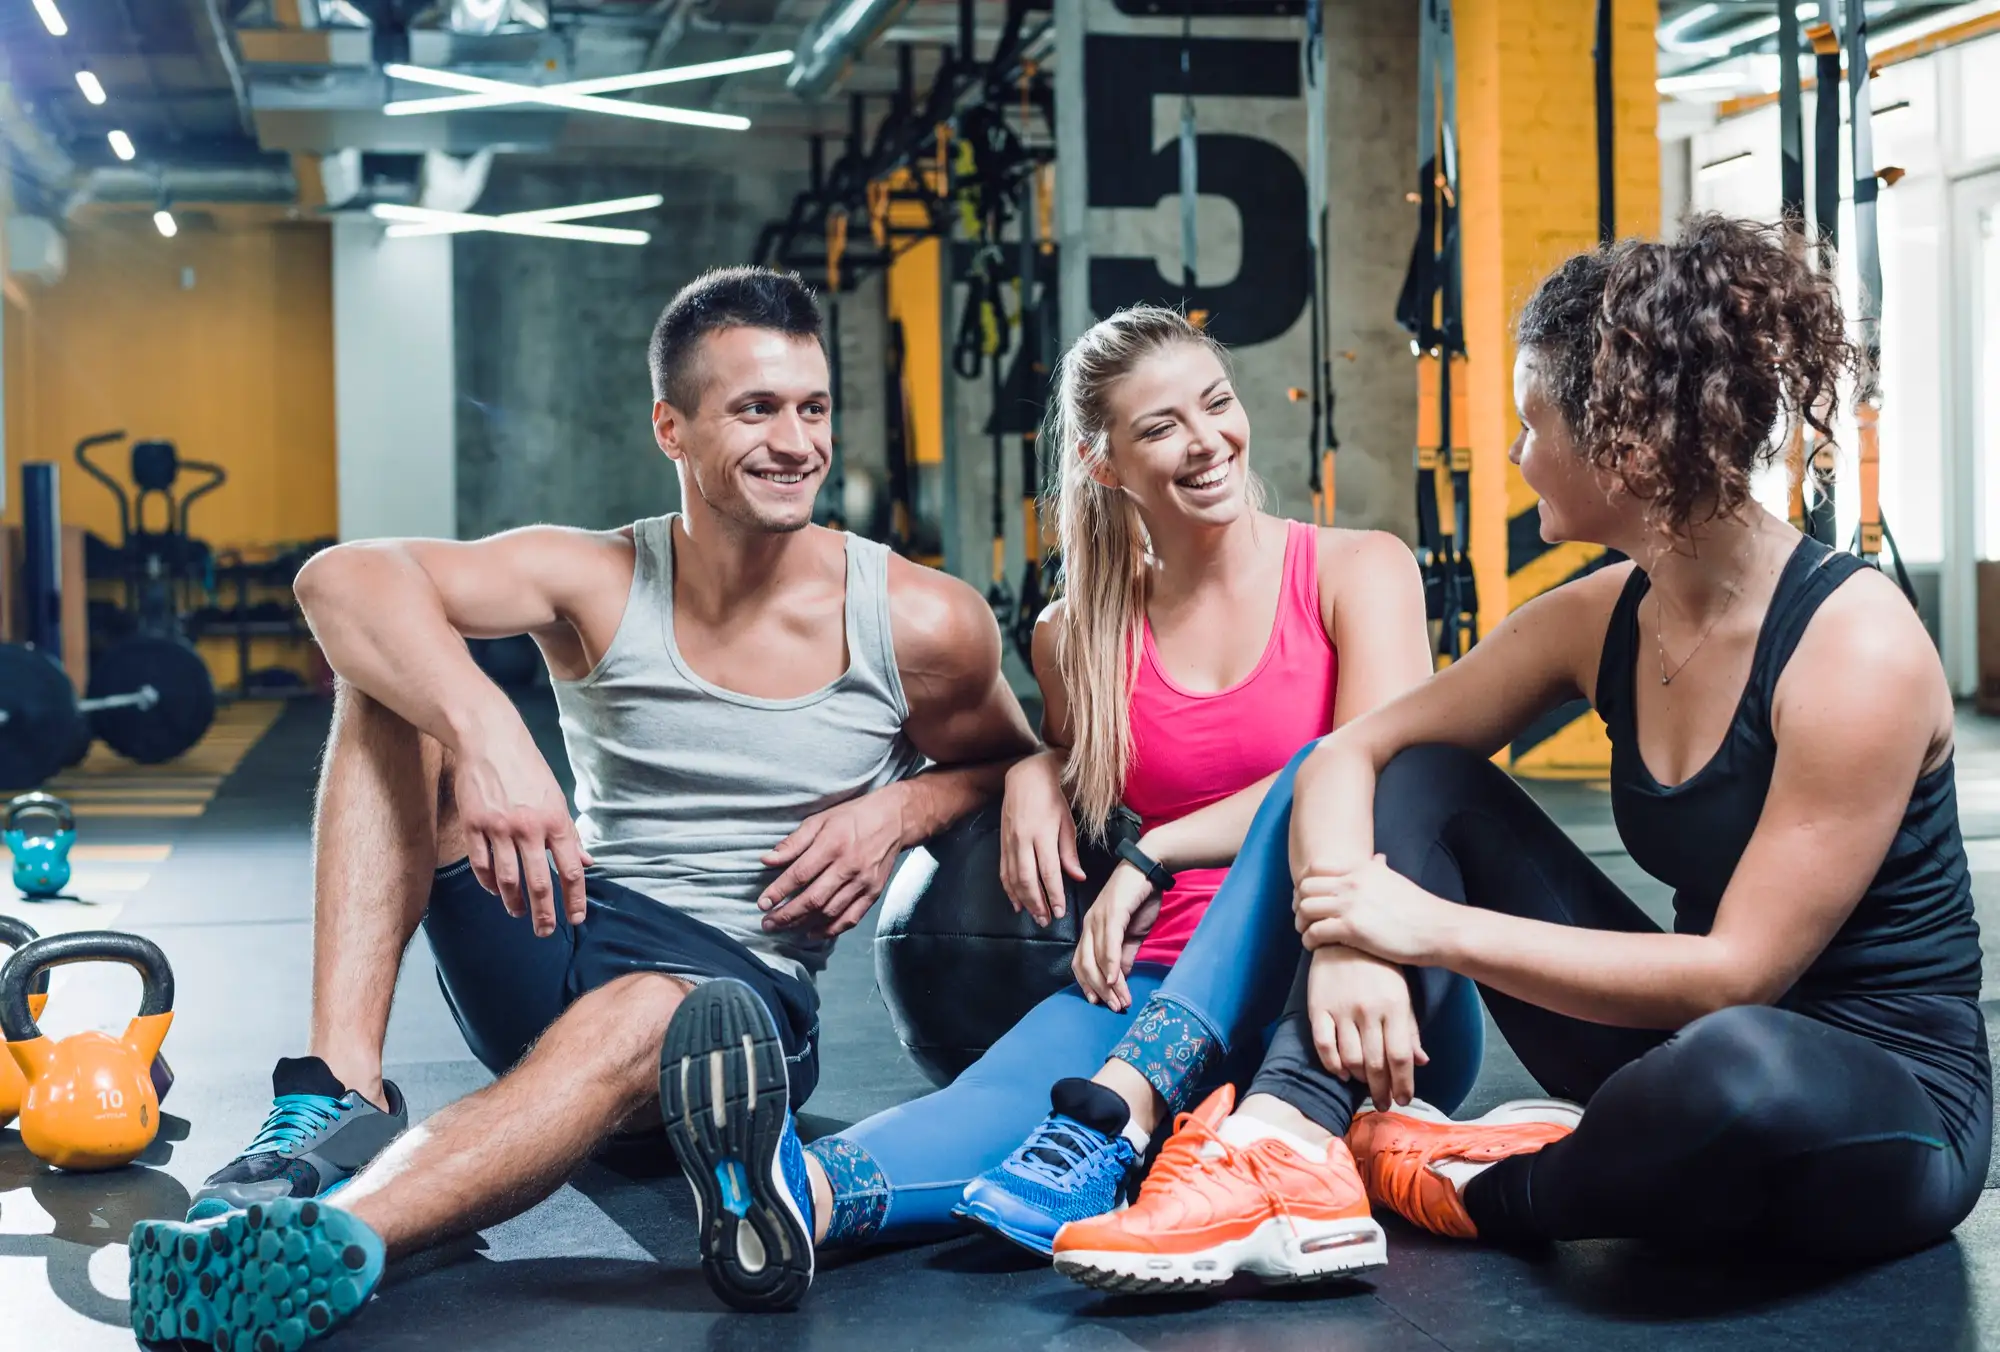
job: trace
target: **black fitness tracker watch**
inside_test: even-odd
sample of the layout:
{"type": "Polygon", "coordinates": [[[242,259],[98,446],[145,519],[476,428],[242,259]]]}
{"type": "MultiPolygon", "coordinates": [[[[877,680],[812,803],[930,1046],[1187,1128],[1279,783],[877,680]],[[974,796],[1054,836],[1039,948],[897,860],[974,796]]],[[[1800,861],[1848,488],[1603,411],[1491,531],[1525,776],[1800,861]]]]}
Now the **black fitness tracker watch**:
{"type": "Polygon", "coordinates": [[[1119,858],[1132,865],[1162,893],[1170,889],[1176,881],[1176,876],[1157,861],[1140,849],[1131,838],[1121,838],[1114,849],[1119,858]]]}

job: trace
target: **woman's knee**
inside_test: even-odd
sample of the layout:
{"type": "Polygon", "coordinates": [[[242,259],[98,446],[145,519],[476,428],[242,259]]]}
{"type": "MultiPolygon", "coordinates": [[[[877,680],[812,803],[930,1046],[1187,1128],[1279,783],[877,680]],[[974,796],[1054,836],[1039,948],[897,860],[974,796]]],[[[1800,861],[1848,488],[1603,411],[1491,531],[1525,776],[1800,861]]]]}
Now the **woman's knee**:
{"type": "Polygon", "coordinates": [[[1410,746],[1397,753],[1378,773],[1376,791],[1378,815],[1385,802],[1395,802],[1399,807],[1462,798],[1466,790],[1488,780],[1504,780],[1505,776],[1489,758],[1461,747],[1437,742],[1410,746]]]}
{"type": "Polygon", "coordinates": [[[1737,1136],[1767,1134],[1783,1137],[1809,1124],[1814,1112],[1812,1080],[1798,1063],[1797,1040],[1811,1020],[1768,1005],[1729,1006],[1690,1022],[1660,1050],[1671,1064],[1672,1089],[1721,1129],[1737,1136]]]}
{"type": "Polygon", "coordinates": [[[1413,877],[1454,818],[1470,804],[1492,800],[1499,788],[1507,784],[1506,776],[1491,761],[1463,748],[1442,744],[1420,744],[1398,752],[1378,774],[1374,800],[1375,846],[1397,871],[1413,877]]]}

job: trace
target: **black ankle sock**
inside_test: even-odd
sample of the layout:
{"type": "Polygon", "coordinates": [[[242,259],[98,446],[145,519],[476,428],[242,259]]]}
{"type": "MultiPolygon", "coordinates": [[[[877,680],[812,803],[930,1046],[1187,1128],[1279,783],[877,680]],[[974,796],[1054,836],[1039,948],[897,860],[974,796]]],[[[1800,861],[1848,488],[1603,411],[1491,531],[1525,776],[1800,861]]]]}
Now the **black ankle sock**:
{"type": "Polygon", "coordinates": [[[299,1058],[281,1058],[277,1063],[273,1075],[274,1096],[298,1094],[313,1094],[338,1099],[350,1092],[333,1074],[328,1066],[318,1057],[308,1056],[299,1058]]]}
{"type": "Polygon", "coordinates": [[[1130,1108],[1124,1099],[1110,1088],[1085,1078],[1067,1078],[1057,1082],[1051,1090],[1051,1104],[1054,1112],[1071,1118],[1109,1137],[1121,1133],[1130,1120],[1130,1108]]]}
{"type": "MultiPolygon", "coordinates": [[[[1125,1100],[1114,1091],[1087,1079],[1067,1078],[1056,1082],[1051,1091],[1051,1111],[1086,1126],[1108,1138],[1118,1136],[1129,1122],[1130,1110],[1125,1100]]],[[[1053,1166],[1062,1166],[1065,1162],[1056,1151],[1039,1149],[1028,1153],[1053,1166]]],[[[1080,1151],[1085,1143],[1078,1141],[1076,1145],[1080,1151]]]]}
{"type": "Polygon", "coordinates": [[[1468,1215],[1476,1226],[1481,1240],[1500,1245],[1517,1245],[1543,1242],[1548,1237],[1539,1231],[1535,1223],[1531,1194],[1531,1178],[1535,1155],[1530,1153],[1500,1160],[1468,1181],[1463,1190],[1462,1199],[1468,1215]]]}

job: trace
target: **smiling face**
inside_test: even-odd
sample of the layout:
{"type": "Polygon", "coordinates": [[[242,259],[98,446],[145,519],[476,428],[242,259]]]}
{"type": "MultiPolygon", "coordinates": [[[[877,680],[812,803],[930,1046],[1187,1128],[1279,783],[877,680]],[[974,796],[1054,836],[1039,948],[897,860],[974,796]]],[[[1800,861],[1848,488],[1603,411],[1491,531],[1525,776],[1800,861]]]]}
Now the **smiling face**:
{"type": "Polygon", "coordinates": [[[1123,490],[1133,500],[1153,530],[1172,529],[1176,523],[1188,526],[1225,526],[1247,510],[1249,423],[1217,352],[1198,342],[1171,342],[1140,361],[1108,392],[1106,406],[1109,455],[1097,474],[1100,482],[1123,490]]]}
{"type": "Polygon", "coordinates": [[[814,502],[829,465],[832,441],[828,365],[819,341],[767,329],[734,326],[703,337],[696,386],[701,392],[697,407],[689,412],[660,399],[654,405],[655,438],[663,451],[682,466],[683,498],[690,509],[696,500],[722,518],[750,530],[768,533],[794,532],[810,524],[814,502]]]}
{"type": "Polygon", "coordinates": [[[1614,474],[1598,470],[1586,460],[1548,385],[1534,348],[1524,347],[1517,353],[1514,370],[1514,392],[1522,431],[1509,449],[1509,459],[1519,467],[1526,482],[1537,494],[1540,533],[1543,542],[1582,541],[1607,544],[1626,537],[1630,502],[1614,474]]]}

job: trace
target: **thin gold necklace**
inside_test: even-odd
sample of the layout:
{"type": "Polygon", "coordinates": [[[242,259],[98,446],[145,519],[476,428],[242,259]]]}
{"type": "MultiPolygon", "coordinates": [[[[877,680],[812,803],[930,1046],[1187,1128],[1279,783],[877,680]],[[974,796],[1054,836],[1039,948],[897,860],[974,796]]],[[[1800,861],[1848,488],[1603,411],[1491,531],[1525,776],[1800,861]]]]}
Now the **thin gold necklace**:
{"type": "MultiPolygon", "coordinates": [[[[1656,605],[1655,637],[1659,663],[1661,686],[1667,686],[1694,659],[1744,589],[1740,584],[1730,584],[1726,600],[1685,657],[1669,671],[1664,644],[1664,598],[1656,588],[1653,593],[1656,605]]],[[[1763,532],[1761,518],[1752,524],[1749,554],[1753,560],[1763,532]]]]}
{"type": "Polygon", "coordinates": [[[1664,601],[1658,592],[1654,593],[1656,604],[1656,644],[1659,660],[1661,686],[1667,686],[1692,661],[1741,593],[1742,588],[1732,586],[1725,603],[1701,634],[1696,643],[1684,658],[1670,670],[1668,669],[1663,636],[1664,601]]]}

